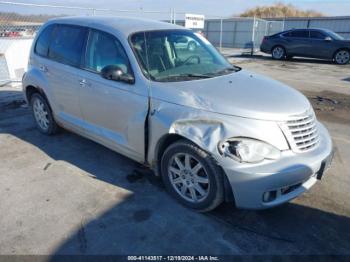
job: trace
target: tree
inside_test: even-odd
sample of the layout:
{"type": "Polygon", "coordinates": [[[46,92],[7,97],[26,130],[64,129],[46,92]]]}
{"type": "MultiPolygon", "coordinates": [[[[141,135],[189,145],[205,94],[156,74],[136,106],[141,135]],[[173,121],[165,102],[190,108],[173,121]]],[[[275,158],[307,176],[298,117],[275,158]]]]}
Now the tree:
{"type": "Polygon", "coordinates": [[[267,18],[290,17],[318,17],[325,16],[321,13],[316,11],[310,10],[301,10],[291,4],[277,3],[276,4],[269,6],[258,6],[254,8],[250,9],[249,9],[240,15],[242,17],[252,17],[267,18]]]}

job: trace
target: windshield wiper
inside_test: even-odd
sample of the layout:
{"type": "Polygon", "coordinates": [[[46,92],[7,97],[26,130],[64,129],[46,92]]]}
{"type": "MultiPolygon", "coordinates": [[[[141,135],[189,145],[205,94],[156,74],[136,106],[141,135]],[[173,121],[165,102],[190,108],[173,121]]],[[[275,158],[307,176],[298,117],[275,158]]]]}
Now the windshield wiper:
{"type": "Polygon", "coordinates": [[[211,78],[211,76],[202,74],[194,74],[190,73],[188,74],[181,74],[178,76],[184,77],[199,78],[211,78]]]}
{"type": "Polygon", "coordinates": [[[241,70],[241,68],[239,67],[234,66],[232,67],[228,67],[213,73],[213,74],[218,75],[223,74],[221,73],[232,72],[237,72],[241,70]]]}
{"type": "Polygon", "coordinates": [[[176,79],[176,80],[184,78],[198,78],[202,79],[211,78],[212,76],[201,74],[195,74],[190,73],[186,74],[170,75],[160,78],[158,78],[158,81],[163,81],[171,79],[176,79]]]}

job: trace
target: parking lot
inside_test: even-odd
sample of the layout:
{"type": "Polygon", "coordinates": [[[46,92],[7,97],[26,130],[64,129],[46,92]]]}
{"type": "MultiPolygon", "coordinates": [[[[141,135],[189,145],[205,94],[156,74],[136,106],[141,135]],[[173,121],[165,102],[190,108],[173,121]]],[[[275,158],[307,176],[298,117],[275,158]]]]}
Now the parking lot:
{"type": "Polygon", "coordinates": [[[264,55],[253,57],[230,57],[231,62],[246,69],[271,76],[303,92],[313,104],[318,117],[328,128],[332,136],[336,152],[332,168],[310,191],[289,203],[273,209],[260,211],[238,210],[231,204],[224,204],[214,211],[204,214],[194,212],[183,207],[167,194],[160,180],[149,171],[132,161],[100,145],[66,131],[52,137],[44,136],[37,131],[28,108],[24,105],[19,88],[5,86],[0,88],[0,254],[146,254],[150,255],[163,254],[214,254],[218,255],[239,254],[350,254],[350,173],[347,165],[350,157],[350,66],[336,66],[329,62],[301,59],[290,61],[274,61],[264,55]]]}

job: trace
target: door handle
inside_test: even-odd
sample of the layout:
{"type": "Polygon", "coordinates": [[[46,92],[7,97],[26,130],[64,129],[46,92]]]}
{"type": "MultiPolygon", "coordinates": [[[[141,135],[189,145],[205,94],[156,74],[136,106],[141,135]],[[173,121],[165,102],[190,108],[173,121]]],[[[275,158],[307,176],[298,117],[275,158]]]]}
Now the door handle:
{"type": "Polygon", "coordinates": [[[86,79],[82,79],[78,81],[80,82],[79,83],[81,87],[90,87],[91,85],[86,79]]]}
{"type": "Polygon", "coordinates": [[[48,70],[46,66],[42,65],[39,66],[40,71],[44,72],[48,72],[48,70]]]}

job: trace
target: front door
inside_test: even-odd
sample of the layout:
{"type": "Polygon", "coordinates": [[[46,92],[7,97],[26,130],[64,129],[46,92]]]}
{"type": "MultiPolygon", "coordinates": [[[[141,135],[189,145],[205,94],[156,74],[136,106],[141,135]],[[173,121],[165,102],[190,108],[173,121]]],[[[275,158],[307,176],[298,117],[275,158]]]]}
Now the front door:
{"type": "Polygon", "coordinates": [[[80,73],[80,105],[85,123],[85,127],[89,134],[102,143],[137,161],[143,161],[145,150],[145,121],[148,110],[148,97],[138,93],[136,84],[141,83],[131,84],[104,79],[100,74],[101,70],[108,65],[115,65],[121,68],[123,72],[133,74],[129,62],[128,58],[120,42],[113,36],[104,32],[90,29],[84,62],[84,69],[80,73]]]}
{"type": "Polygon", "coordinates": [[[334,49],[332,46],[332,41],[327,41],[326,39],[327,35],[319,31],[315,30],[310,30],[310,38],[312,47],[310,47],[310,53],[311,53],[313,57],[320,58],[331,58],[333,55],[334,49]]]}

